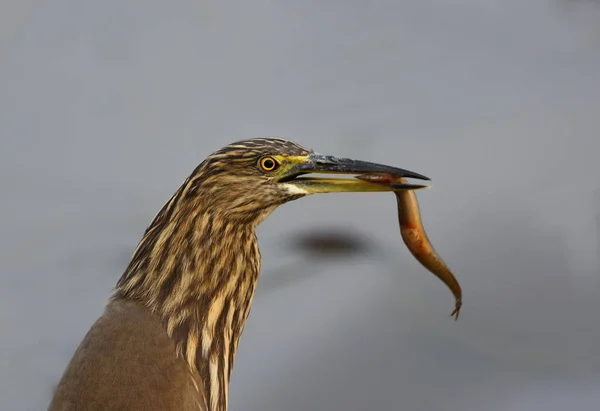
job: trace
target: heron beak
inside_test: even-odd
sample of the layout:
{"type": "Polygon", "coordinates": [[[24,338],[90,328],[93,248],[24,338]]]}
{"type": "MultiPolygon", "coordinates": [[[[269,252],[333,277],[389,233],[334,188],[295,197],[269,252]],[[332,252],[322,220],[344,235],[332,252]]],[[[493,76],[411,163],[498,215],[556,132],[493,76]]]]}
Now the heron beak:
{"type": "Polygon", "coordinates": [[[395,177],[413,178],[423,180],[431,180],[427,177],[414,172],[399,168],[363,161],[313,153],[307,157],[295,159],[283,177],[277,181],[281,184],[288,184],[293,191],[308,194],[342,192],[376,192],[420,189],[429,187],[425,185],[393,183],[387,184],[375,183],[354,178],[324,177],[310,177],[304,175],[313,173],[320,174],[330,174],[359,175],[375,173],[382,174],[389,174],[395,177]]]}

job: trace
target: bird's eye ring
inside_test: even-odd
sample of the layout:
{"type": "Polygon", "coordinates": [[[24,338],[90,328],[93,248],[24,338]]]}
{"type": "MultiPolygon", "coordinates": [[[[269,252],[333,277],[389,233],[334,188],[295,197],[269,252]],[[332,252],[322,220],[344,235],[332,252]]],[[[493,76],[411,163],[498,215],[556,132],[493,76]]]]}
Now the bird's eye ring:
{"type": "Polygon", "coordinates": [[[272,171],[276,169],[278,165],[278,163],[274,158],[270,157],[264,157],[260,159],[259,164],[261,169],[265,171],[272,171]]]}

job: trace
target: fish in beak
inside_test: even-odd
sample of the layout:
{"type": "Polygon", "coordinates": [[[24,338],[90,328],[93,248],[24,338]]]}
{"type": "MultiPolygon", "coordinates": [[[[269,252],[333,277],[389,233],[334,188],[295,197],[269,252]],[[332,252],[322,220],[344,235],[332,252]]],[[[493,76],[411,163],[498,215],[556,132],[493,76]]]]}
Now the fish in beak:
{"type": "MultiPolygon", "coordinates": [[[[413,256],[427,269],[441,280],[450,290],[455,298],[455,307],[451,314],[457,321],[462,305],[462,291],[460,285],[452,272],[433,247],[423,227],[416,195],[412,190],[394,190],[397,200],[398,217],[401,235],[405,244],[413,256]]],[[[404,178],[386,173],[373,173],[359,176],[357,178],[364,181],[380,184],[386,187],[402,187],[406,182],[404,178]]]]}

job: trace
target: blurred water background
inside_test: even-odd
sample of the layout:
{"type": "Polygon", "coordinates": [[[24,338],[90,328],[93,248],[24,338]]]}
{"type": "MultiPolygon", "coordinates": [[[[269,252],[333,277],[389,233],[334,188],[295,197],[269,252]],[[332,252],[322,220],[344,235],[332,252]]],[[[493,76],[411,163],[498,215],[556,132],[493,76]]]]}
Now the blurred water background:
{"type": "Polygon", "coordinates": [[[600,6],[592,1],[493,0],[295,1],[109,0],[6,0],[0,4],[0,405],[2,411],[40,410],[46,407],[52,391],[78,343],[101,311],[147,224],[194,167],[211,152],[232,141],[254,136],[282,136],[322,152],[400,166],[432,177],[434,188],[418,193],[425,225],[432,242],[462,283],[465,304],[458,323],[448,318],[454,302],[446,287],[411,257],[399,237],[394,197],[389,194],[339,194],[306,198],[281,207],[258,229],[264,267],[252,311],[242,339],[231,383],[231,410],[261,411],[346,410],[594,410],[600,403],[600,161],[600,6]],[[356,239],[329,253],[311,245],[322,236],[356,239]]]}

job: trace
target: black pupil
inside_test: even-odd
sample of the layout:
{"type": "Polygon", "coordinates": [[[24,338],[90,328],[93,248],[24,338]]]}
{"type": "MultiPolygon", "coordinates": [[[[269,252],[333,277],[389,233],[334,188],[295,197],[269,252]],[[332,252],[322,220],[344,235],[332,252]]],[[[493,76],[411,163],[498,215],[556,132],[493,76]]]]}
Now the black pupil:
{"type": "Polygon", "coordinates": [[[265,159],[263,163],[264,168],[268,169],[272,169],[273,168],[275,164],[274,164],[273,160],[269,159],[265,159]]]}

